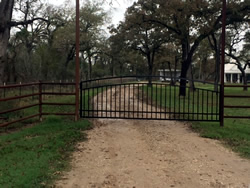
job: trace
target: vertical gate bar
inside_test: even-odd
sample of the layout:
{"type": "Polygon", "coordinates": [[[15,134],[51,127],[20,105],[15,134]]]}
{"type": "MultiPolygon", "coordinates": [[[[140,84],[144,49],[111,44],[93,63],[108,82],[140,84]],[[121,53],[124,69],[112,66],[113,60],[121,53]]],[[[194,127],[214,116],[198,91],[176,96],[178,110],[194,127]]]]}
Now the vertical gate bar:
{"type": "Polygon", "coordinates": [[[170,92],[169,97],[169,117],[167,118],[172,119],[171,113],[172,109],[172,105],[171,107],[172,103],[171,105],[172,101],[171,103],[172,99],[172,87],[170,83],[170,85],[169,94],[170,92]]]}
{"type": "MultiPolygon", "coordinates": [[[[180,119],[181,115],[181,104],[180,106],[181,102],[181,95],[178,95],[179,99],[178,103],[179,102],[178,104],[179,108],[179,118],[177,119],[180,119]]],[[[178,93],[179,93],[179,92],[178,91],[178,93]]]]}
{"type": "Polygon", "coordinates": [[[96,113],[97,115],[95,116],[99,117],[99,86],[97,86],[96,91],[96,113]]]}
{"type": "Polygon", "coordinates": [[[144,84],[141,84],[142,86],[141,85],[142,89],[142,117],[144,120],[144,84]]]}
{"type": "Polygon", "coordinates": [[[195,117],[195,91],[192,91],[193,95],[192,99],[193,98],[192,104],[193,118],[194,121],[195,117]]]}
{"type": "Polygon", "coordinates": [[[105,86],[101,86],[101,116],[102,118],[104,113],[103,102],[104,102],[103,97],[103,87],[105,86]]]}
{"type": "Polygon", "coordinates": [[[80,116],[82,119],[82,104],[83,106],[82,101],[82,83],[80,83],[80,116]]]}
{"type": "Polygon", "coordinates": [[[199,120],[199,103],[200,101],[199,94],[200,96],[199,92],[199,88],[198,90],[197,93],[198,91],[197,95],[198,99],[196,100],[198,100],[197,107],[197,120],[199,120]]]}
{"type": "Polygon", "coordinates": [[[88,117],[90,117],[90,88],[88,88],[88,117]]]}
{"type": "Polygon", "coordinates": [[[162,83],[160,86],[160,119],[162,119],[162,112],[161,114],[162,110],[162,83]]]}
{"type": "Polygon", "coordinates": [[[147,103],[146,110],[146,117],[148,120],[148,114],[149,110],[148,112],[149,99],[148,88],[148,84],[146,84],[147,94],[147,99],[146,97],[147,101],[146,105],[147,103]]]}
{"type": "Polygon", "coordinates": [[[112,108],[112,85],[110,85],[110,117],[112,118],[113,117],[112,108]]]}
{"type": "Polygon", "coordinates": [[[124,83],[124,119],[126,116],[126,87],[124,83]]]}
{"type": "Polygon", "coordinates": [[[213,120],[213,112],[214,104],[213,106],[214,99],[213,98],[214,92],[212,92],[212,96],[211,107],[211,120],[213,120]]]}
{"type": "Polygon", "coordinates": [[[190,87],[188,90],[188,120],[190,120],[190,87]]]}
{"type": "Polygon", "coordinates": [[[209,103],[209,93],[207,89],[207,121],[209,118],[209,114],[208,116],[209,110],[209,105],[208,107],[209,103]]]}
{"type": "Polygon", "coordinates": [[[165,89],[164,87],[165,91],[164,94],[165,92],[165,119],[168,119],[166,118],[167,110],[167,85],[165,83],[165,89]]]}
{"type": "Polygon", "coordinates": [[[130,84],[127,86],[129,86],[128,91],[128,118],[130,118],[130,84]]]}
{"type": "Polygon", "coordinates": [[[138,101],[137,112],[138,110],[137,114],[137,118],[141,117],[140,116],[140,111],[139,113],[140,109],[140,104],[139,106],[140,102],[139,104],[140,96],[140,86],[138,82],[138,101]]]}
{"type": "Polygon", "coordinates": [[[108,86],[106,84],[106,119],[108,116],[108,86]]]}
{"type": "MultiPolygon", "coordinates": [[[[218,92],[216,94],[216,120],[221,120],[219,119],[218,118],[218,104],[219,106],[218,100],[220,96],[218,92]]],[[[221,88],[220,89],[221,91],[221,88]]]]}
{"type": "Polygon", "coordinates": [[[151,87],[151,120],[153,117],[153,88],[152,83],[150,87],[151,87]]]}
{"type": "MultiPolygon", "coordinates": [[[[119,86],[119,118],[121,118],[121,83],[119,86]]],[[[121,81],[122,83],[122,80],[121,81]]]]}
{"type": "Polygon", "coordinates": [[[156,84],[156,91],[155,100],[156,104],[155,113],[155,117],[157,117],[158,113],[158,84],[156,84]]]}
{"type": "MultiPolygon", "coordinates": [[[[182,97],[184,97],[183,102],[183,120],[185,120],[185,111],[186,113],[185,104],[186,100],[186,96],[186,95],[182,97]]],[[[188,87],[188,89],[189,89],[189,88],[188,87]]]]}
{"type": "Polygon", "coordinates": [[[92,98],[91,102],[92,100],[92,117],[95,117],[95,109],[94,105],[95,101],[94,102],[95,96],[95,89],[96,88],[92,87],[92,91],[93,93],[91,98],[92,98]]]}
{"type": "Polygon", "coordinates": [[[202,119],[203,121],[204,108],[204,90],[202,90],[202,119]]]}
{"type": "Polygon", "coordinates": [[[117,106],[117,98],[116,100],[117,94],[117,85],[113,86],[115,87],[115,94],[114,92],[115,96],[115,119],[117,116],[116,114],[117,110],[116,112],[117,106]]]}
{"type": "Polygon", "coordinates": [[[176,86],[174,86],[174,120],[176,117],[176,86]]]}
{"type": "Polygon", "coordinates": [[[134,119],[134,115],[135,113],[134,112],[135,108],[134,104],[135,106],[135,84],[133,82],[133,117],[134,119]]]}

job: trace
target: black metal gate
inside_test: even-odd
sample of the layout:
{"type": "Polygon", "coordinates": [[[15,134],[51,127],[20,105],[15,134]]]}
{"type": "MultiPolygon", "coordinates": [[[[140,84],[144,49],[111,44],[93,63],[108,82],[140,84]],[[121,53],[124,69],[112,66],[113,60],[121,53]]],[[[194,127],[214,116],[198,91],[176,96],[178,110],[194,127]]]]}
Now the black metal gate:
{"type": "Polygon", "coordinates": [[[148,85],[148,77],[128,76],[126,77],[114,77],[91,80],[81,82],[80,89],[81,90],[80,97],[80,116],[83,118],[106,118],[129,119],[166,120],[202,121],[220,121],[220,109],[219,104],[220,96],[220,92],[214,91],[214,84],[196,81],[197,82],[195,92],[188,85],[186,88],[186,96],[184,97],[179,95],[179,83],[177,79],[174,85],[170,83],[174,79],[164,78],[157,76],[152,77],[152,85],[148,85]]]}

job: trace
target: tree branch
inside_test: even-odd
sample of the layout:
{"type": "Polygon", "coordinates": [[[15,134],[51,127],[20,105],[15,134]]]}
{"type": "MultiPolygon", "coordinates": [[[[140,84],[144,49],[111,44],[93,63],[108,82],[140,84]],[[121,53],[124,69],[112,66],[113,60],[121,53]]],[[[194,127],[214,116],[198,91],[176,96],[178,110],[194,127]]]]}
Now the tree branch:
{"type": "Polygon", "coordinates": [[[24,25],[31,24],[35,21],[40,20],[45,22],[49,22],[50,21],[44,18],[38,17],[30,20],[17,22],[13,21],[9,22],[8,26],[9,25],[11,27],[19,26],[20,25],[24,25]]]}

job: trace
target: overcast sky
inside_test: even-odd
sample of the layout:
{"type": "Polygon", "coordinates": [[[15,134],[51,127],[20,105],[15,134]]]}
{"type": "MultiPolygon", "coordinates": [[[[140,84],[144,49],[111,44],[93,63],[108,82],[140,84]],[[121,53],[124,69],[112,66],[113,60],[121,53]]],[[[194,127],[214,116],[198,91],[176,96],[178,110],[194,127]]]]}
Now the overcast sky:
{"type": "MultiPolygon", "coordinates": [[[[112,20],[113,24],[118,24],[119,22],[119,21],[123,20],[125,11],[126,11],[126,8],[130,6],[135,0],[107,0],[107,3],[104,3],[104,6],[105,10],[110,10],[112,13],[112,20]],[[108,4],[111,2],[112,1],[112,4],[108,4]]],[[[63,5],[65,1],[63,0],[47,0],[48,3],[54,4],[60,6],[62,6],[63,5]]],[[[76,5],[75,4],[75,0],[72,0],[72,4],[76,5]]]]}

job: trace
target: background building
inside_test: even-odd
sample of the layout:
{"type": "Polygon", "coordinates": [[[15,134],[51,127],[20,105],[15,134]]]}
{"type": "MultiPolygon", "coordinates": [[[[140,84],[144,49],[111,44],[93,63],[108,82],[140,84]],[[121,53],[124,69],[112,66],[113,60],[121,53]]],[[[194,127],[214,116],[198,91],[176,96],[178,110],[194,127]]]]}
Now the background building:
{"type": "MultiPolygon", "coordinates": [[[[224,77],[225,83],[242,83],[242,76],[241,72],[238,68],[237,65],[233,64],[225,64],[225,72],[224,77]]],[[[247,65],[247,67],[245,71],[247,79],[247,81],[250,81],[250,69],[247,65]]]]}

